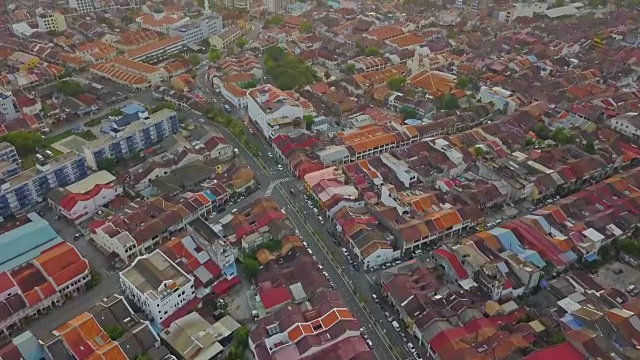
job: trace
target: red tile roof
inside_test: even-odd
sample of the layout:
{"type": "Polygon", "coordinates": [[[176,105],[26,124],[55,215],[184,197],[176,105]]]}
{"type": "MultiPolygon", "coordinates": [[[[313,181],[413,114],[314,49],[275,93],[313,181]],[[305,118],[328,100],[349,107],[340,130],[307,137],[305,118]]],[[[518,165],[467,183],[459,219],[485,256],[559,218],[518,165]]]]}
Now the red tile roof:
{"type": "Polygon", "coordinates": [[[174,312],[161,322],[160,326],[164,329],[168,328],[172,323],[181,318],[192,312],[202,303],[202,299],[196,297],[188,302],[183,306],[174,312]]]}
{"type": "Polygon", "coordinates": [[[291,300],[291,296],[287,287],[273,287],[268,289],[261,288],[258,290],[258,294],[265,309],[270,309],[274,307],[287,302],[291,300]]]}
{"type": "Polygon", "coordinates": [[[89,267],[88,261],[81,257],[75,248],[70,244],[66,242],[62,242],[46,250],[37,257],[34,260],[44,272],[52,281],[59,288],[65,285],[88,271],[89,267]]]}
{"type": "Polygon", "coordinates": [[[7,272],[4,272],[0,273],[0,293],[3,293],[11,289],[16,286],[15,284],[7,272]]]}
{"type": "Polygon", "coordinates": [[[563,342],[561,344],[545,348],[534,352],[524,358],[526,360],[546,360],[551,359],[574,360],[583,360],[586,358],[568,342],[563,342]]]}
{"type": "Polygon", "coordinates": [[[221,296],[227,293],[229,289],[230,289],[237,284],[241,283],[241,278],[238,276],[234,276],[233,278],[229,279],[224,278],[217,282],[212,286],[212,290],[217,296],[221,296]]]}
{"type": "Polygon", "coordinates": [[[86,193],[82,194],[72,193],[65,195],[60,201],[59,206],[66,211],[70,212],[75,206],[78,202],[87,201],[92,199],[97,196],[105,189],[110,189],[114,188],[110,185],[96,184],[91,190],[86,193]]]}
{"type": "Polygon", "coordinates": [[[446,259],[451,265],[456,274],[458,280],[463,280],[468,278],[468,274],[459,260],[454,254],[444,249],[440,248],[433,250],[433,253],[442,257],[446,259]]]}

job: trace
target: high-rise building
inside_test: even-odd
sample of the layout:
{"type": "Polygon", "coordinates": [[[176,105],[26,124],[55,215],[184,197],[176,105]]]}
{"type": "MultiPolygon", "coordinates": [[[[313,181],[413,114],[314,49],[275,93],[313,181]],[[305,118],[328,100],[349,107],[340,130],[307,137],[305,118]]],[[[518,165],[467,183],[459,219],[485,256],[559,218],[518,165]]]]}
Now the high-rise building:
{"type": "Polygon", "coordinates": [[[93,1],[91,0],[69,0],[69,7],[74,9],[78,11],[76,12],[82,13],[91,12],[94,10],[93,1]]]}
{"type": "Polygon", "coordinates": [[[67,30],[67,25],[64,16],[60,13],[47,10],[43,11],[37,12],[36,21],[37,19],[38,28],[43,31],[54,31],[59,32],[67,30]]]}
{"type": "Polygon", "coordinates": [[[16,99],[10,91],[0,86],[0,113],[8,120],[13,120],[19,116],[19,111],[16,99]]]}

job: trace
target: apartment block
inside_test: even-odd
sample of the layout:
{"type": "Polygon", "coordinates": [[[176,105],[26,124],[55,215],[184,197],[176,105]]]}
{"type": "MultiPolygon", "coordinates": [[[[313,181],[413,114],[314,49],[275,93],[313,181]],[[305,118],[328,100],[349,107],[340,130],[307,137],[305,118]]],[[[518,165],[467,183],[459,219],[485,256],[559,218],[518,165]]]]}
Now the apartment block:
{"type": "Polygon", "coordinates": [[[198,45],[203,41],[208,39],[212,35],[221,33],[223,29],[223,25],[222,18],[216,14],[211,14],[178,28],[173,28],[169,30],[169,36],[175,36],[182,37],[185,41],[187,45],[198,45]]]}
{"type": "Polygon", "coordinates": [[[117,160],[121,160],[129,156],[136,151],[141,151],[179,131],[179,126],[177,115],[174,111],[167,109],[163,109],[157,112],[139,120],[127,126],[123,130],[115,129],[111,129],[110,133],[103,136],[89,143],[83,147],[84,153],[88,166],[94,169],[98,168],[98,163],[104,159],[109,158],[113,158],[117,160]]]}
{"type": "Polygon", "coordinates": [[[0,186],[0,216],[5,217],[10,215],[18,211],[25,211],[35,204],[44,200],[48,191],[54,188],[66,186],[83,179],[88,175],[85,158],[72,151],[47,161],[40,162],[34,167],[18,174],[12,177],[6,182],[0,186]]]}
{"type": "Polygon", "coordinates": [[[158,326],[163,326],[163,321],[195,298],[194,279],[188,275],[160,251],[156,249],[153,253],[139,257],[129,267],[120,273],[120,283],[126,295],[134,301],[154,322],[158,326]]]}

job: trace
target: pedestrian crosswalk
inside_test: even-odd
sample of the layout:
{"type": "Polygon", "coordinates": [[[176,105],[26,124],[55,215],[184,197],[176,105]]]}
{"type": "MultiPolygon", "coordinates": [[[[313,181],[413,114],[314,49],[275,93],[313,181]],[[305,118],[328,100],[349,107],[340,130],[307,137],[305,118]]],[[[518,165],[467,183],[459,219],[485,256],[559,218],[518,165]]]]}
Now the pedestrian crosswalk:
{"type": "Polygon", "coordinates": [[[265,193],[265,196],[270,196],[273,191],[273,190],[278,184],[292,180],[292,178],[291,177],[288,177],[279,179],[276,180],[271,182],[268,187],[265,193]]]}

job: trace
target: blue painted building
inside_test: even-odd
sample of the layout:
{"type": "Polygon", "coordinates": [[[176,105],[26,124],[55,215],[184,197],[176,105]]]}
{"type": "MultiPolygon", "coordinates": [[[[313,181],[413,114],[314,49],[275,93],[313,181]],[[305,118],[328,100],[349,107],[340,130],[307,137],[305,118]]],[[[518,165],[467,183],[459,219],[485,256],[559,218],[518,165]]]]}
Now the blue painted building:
{"type": "Polygon", "coordinates": [[[84,157],[72,151],[48,161],[39,163],[34,167],[24,171],[12,177],[7,181],[0,185],[0,217],[3,218],[13,214],[19,211],[26,211],[34,205],[44,200],[48,191],[57,187],[64,187],[83,179],[89,175],[84,157]]]}
{"type": "Polygon", "coordinates": [[[85,145],[83,149],[87,164],[91,168],[96,169],[101,160],[108,158],[113,158],[118,161],[126,158],[136,151],[141,151],[148,148],[169,136],[179,131],[179,124],[177,115],[174,111],[167,109],[163,109],[153,114],[145,116],[121,129],[113,129],[107,134],[85,145]]]}
{"type": "Polygon", "coordinates": [[[13,338],[10,343],[1,348],[0,349],[0,358],[5,359],[39,360],[45,359],[44,347],[30,331],[27,331],[13,338]]]}

